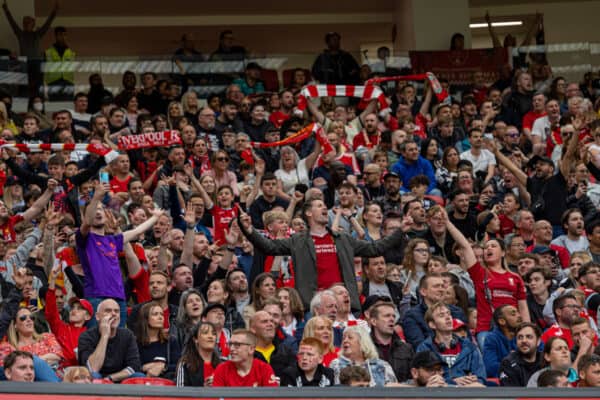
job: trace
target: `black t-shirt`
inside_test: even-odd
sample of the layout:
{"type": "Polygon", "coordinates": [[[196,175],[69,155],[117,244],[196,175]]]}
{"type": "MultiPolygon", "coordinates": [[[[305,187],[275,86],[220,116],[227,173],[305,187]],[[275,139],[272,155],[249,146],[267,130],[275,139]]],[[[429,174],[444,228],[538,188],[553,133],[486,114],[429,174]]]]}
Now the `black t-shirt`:
{"type": "MultiPolygon", "coordinates": [[[[141,372],[141,364],[137,345],[135,337],[129,329],[123,328],[118,328],[115,337],[109,339],[106,350],[106,354],[104,362],[99,372],[103,376],[118,372],[128,367],[137,372],[141,372]]],[[[85,366],[91,354],[96,350],[100,337],[98,327],[94,327],[82,333],[79,339],[78,346],[78,356],[79,364],[85,366]]]]}
{"type": "Polygon", "coordinates": [[[567,182],[560,171],[548,179],[542,179],[531,177],[527,179],[527,189],[531,196],[531,205],[535,204],[539,197],[542,196],[544,203],[544,207],[540,212],[536,214],[536,220],[545,219],[549,221],[552,225],[561,225],[561,219],[562,215],[567,209],[567,205],[566,201],[568,194],[567,182]]]}
{"type": "Polygon", "coordinates": [[[476,233],[477,229],[477,222],[475,214],[469,212],[465,219],[459,219],[455,217],[453,212],[449,217],[450,221],[461,231],[466,238],[470,239],[475,240],[476,233]]]}

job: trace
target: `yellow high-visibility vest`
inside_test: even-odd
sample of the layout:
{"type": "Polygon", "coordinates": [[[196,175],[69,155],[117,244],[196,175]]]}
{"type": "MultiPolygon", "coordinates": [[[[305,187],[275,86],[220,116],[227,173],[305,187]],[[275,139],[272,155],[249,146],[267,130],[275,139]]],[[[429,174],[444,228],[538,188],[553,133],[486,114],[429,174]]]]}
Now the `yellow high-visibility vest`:
{"type": "Polygon", "coordinates": [[[74,66],[73,62],[75,58],[75,52],[69,48],[66,49],[61,57],[55,47],[51,46],[45,51],[46,61],[44,68],[44,80],[46,84],[50,84],[61,79],[63,79],[74,84],[74,66]]]}

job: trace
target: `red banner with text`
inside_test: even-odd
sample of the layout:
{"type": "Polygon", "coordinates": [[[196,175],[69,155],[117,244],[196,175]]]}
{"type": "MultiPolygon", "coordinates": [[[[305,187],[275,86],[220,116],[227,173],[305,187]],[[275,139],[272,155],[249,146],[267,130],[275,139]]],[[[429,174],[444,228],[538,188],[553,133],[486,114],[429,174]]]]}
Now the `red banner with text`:
{"type": "Polygon", "coordinates": [[[493,82],[498,79],[500,66],[509,62],[508,51],[503,48],[496,48],[494,49],[478,49],[447,51],[410,51],[409,54],[413,73],[424,73],[429,71],[435,74],[438,79],[447,79],[452,85],[467,85],[473,83],[473,76],[475,72],[482,72],[484,81],[487,82],[493,82]]]}

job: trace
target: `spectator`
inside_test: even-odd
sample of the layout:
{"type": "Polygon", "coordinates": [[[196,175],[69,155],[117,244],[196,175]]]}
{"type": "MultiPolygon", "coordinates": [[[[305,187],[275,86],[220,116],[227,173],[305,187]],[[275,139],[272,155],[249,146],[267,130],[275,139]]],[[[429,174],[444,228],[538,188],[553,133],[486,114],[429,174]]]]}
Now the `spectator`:
{"type": "Polygon", "coordinates": [[[369,373],[365,368],[358,366],[347,366],[340,371],[340,383],[342,386],[359,387],[370,387],[370,377],[369,373]]]}
{"type": "Polygon", "coordinates": [[[59,26],[54,29],[55,43],[45,51],[45,60],[49,63],[48,70],[52,72],[45,72],[44,79],[48,89],[48,95],[51,101],[61,101],[72,100],[74,93],[74,71],[70,70],[68,66],[62,63],[69,62],[73,62],[76,54],[68,45],[66,41],[67,37],[67,31],[65,27],[59,26]]]}
{"type": "Polygon", "coordinates": [[[363,281],[362,279],[363,288],[362,295],[366,298],[372,295],[386,296],[390,298],[396,307],[400,308],[401,304],[406,296],[399,285],[386,277],[387,273],[385,260],[384,257],[373,257],[371,258],[365,258],[362,260],[363,272],[363,281]]]}
{"type": "Polygon", "coordinates": [[[215,369],[221,361],[216,350],[217,331],[214,325],[209,322],[198,322],[190,333],[190,339],[187,340],[177,367],[177,386],[212,386],[215,369]]]}
{"type": "Polygon", "coordinates": [[[314,316],[308,320],[303,331],[303,339],[310,338],[315,338],[320,341],[324,350],[323,359],[323,364],[325,367],[329,367],[332,361],[338,357],[340,348],[334,345],[334,337],[333,322],[325,316],[314,316]]]}
{"type": "Polygon", "coordinates": [[[445,362],[444,373],[444,378],[448,384],[455,384],[459,386],[473,386],[479,384],[484,384],[486,380],[485,366],[482,358],[477,348],[468,340],[454,335],[452,317],[450,310],[444,303],[436,303],[429,307],[425,315],[425,320],[430,328],[435,334],[435,336],[426,338],[417,348],[417,352],[426,351],[433,351],[441,361],[445,362]]]}
{"type": "Polygon", "coordinates": [[[238,46],[234,45],[235,39],[232,30],[224,30],[219,35],[219,44],[217,49],[211,54],[210,59],[212,61],[235,61],[242,60],[246,58],[246,51],[243,46],[238,46]]]}
{"type": "Polygon", "coordinates": [[[235,79],[233,83],[239,86],[243,94],[247,96],[253,94],[258,94],[264,92],[265,90],[263,82],[261,80],[261,72],[262,68],[257,62],[251,62],[246,65],[245,70],[244,78],[235,79]]]}
{"type": "Polygon", "coordinates": [[[4,374],[8,381],[17,382],[33,382],[35,378],[34,363],[33,355],[27,351],[15,350],[6,356],[3,361],[4,369],[4,374]]]}
{"type": "Polygon", "coordinates": [[[165,331],[164,324],[164,312],[161,304],[157,302],[150,302],[143,305],[139,311],[137,333],[137,337],[139,356],[143,372],[149,377],[159,377],[168,378],[175,377],[176,363],[180,356],[180,347],[175,337],[170,335],[165,331]]]}
{"type": "Polygon", "coordinates": [[[334,238],[327,232],[326,227],[328,221],[327,208],[321,199],[305,201],[302,214],[309,226],[310,232],[297,234],[290,239],[276,240],[269,240],[263,237],[252,228],[250,216],[246,214],[241,215],[242,231],[255,246],[267,254],[291,255],[294,263],[299,268],[311,268],[316,274],[304,274],[302,270],[296,270],[296,288],[301,296],[305,307],[309,304],[315,290],[330,287],[332,283],[344,282],[350,293],[352,309],[359,309],[358,290],[354,276],[353,258],[354,254],[361,256],[376,256],[382,254],[386,248],[402,244],[404,234],[401,229],[389,237],[374,243],[369,243],[356,240],[348,235],[342,234],[334,238]],[[311,256],[305,252],[302,243],[310,243],[306,241],[314,242],[315,253],[314,262],[305,256],[311,256]],[[342,258],[332,257],[335,253],[342,258]],[[311,233],[311,238],[306,234],[311,233]]]}
{"type": "Polygon", "coordinates": [[[600,387],[600,356],[593,354],[581,358],[577,365],[578,370],[580,379],[577,386],[580,387],[600,387]]]}
{"type": "Polygon", "coordinates": [[[414,354],[412,347],[403,341],[396,333],[394,328],[395,313],[396,307],[391,303],[382,303],[374,306],[370,309],[369,316],[369,325],[371,329],[371,337],[381,359],[388,362],[392,367],[398,381],[401,382],[406,381],[409,377],[410,367],[414,354]]]}
{"type": "Polygon", "coordinates": [[[416,353],[411,364],[411,379],[405,382],[404,385],[411,387],[447,387],[448,385],[444,378],[444,362],[432,351],[421,351],[423,352],[416,353]]]}
{"type": "Polygon", "coordinates": [[[501,386],[508,386],[525,387],[533,374],[541,368],[542,360],[542,354],[538,350],[540,343],[541,330],[537,325],[530,323],[523,323],[516,329],[516,349],[509,353],[501,362],[499,368],[499,380],[501,386]]]}
{"type": "MultiPolygon", "coordinates": [[[[438,274],[428,274],[423,276],[419,282],[419,296],[421,300],[420,304],[413,307],[406,312],[402,325],[407,342],[416,348],[423,340],[434,335],[434,333],[426,322],[424,316],[429,308],[436,303],[443,301],[446,289],[442,276],[438,274]]],[[[452,317],[463,321],[467,320],[464,312],[454,305],[449,305],[452,317]]]]}
{"type": "Polygon", "coordinates": [[[325,387],[332,386],[334,382],[334,374],[332,369],[323,366],[323,347],[319,339],[313,338],[308,338],[302,340],[299,346],[296,365],[288,366],[283,372],[281,379],[281,387],[303,387],[307,386],[320,387],[325,387]]]}
{"type": "Polygon", "coordinates": [[[546,344],[551,337],[560,337],[567,342],[569,349],[573,349],[573,341],[571,333],[571,325],[573,321],[579,314],[581,307],[575,296],[572,294],[567,293],[562,295],[555,299],[552,305],[553,312],[556,322],[547,329],[541,337],[542,341],[546,344]]]}
{"type": "Polygon", "coordinates": [[[213,383],[213,387],[275,387],[279,386],[279,380],[274,373],[270,365],[258,359],[253,357],[257,341],[256,337],[252,332],[240,329],[233,332],[229,345],[231,349],[230,359],[219,365],[215,370],[213,383]]]}
{"type": "Polygon", "coordinates": [[[318,56],[313,65],[311,73],[313,77],[322,83],[331,84],[354,84],[358,83],[359,75],[359,66],[353,56],[349,53],[341,49],[341,35],[336,32],[330,32],[325,35],[325,42],[328,48],[318,56]]]}
{"type": "Polygon", "coordinates": [[[549,387],[566,388],[570,387],[568,379],[565,375],[563,371],[547,369],[542,372],[539,376],[538,383],[538,387],[549,387]]]}
{"type": "Polygon", "coordinates": [[[78,347],[78,356],[79,364],[87,366],[94,379],[106,378],[113,382],[119,382],[129,377],[144,376],[141,372],[142,367],[135,337],[131,331],[125,328],[119,328],[121,310],[118,303],[110,298],[99,303],[96,314],[97,326],[88,330],[80,335],[78,347]]]}
{"type": "Polygon", "coordinates": [[[77,365],[77,353],[78,341],[81,334],[86,331],[86,324],[92,317],[94,313],[93,308],[90,302],[84,299],[79,299],[73,296],[69,301],[70,309],[68,323],[61,320],[57,306],[56,288],[55,284],[59,270],[55,267],[51,273],[48,282],[48,290],[46,296],[45,316],[52,331],[55,335],[62,348],[65,360],[63,365],[68,366],[77,365]]]}
{"type": "Polygon", "coordinates": [[[63,382],[67,383],[84,384],[92,384],[92,378],[90,373],[88,369],[84,367],[73,366],[66,369],[65,374],[63,378],[63,382]]]}
{"type": "Polygon", "coordinates": [[[486,338],[482,352],[487,374],[487,377],[494,378],[498,377],[500,363],[510,352],[516,349],[516,331],[522,322],[521,317],[517,309],[510,305],[504,305],[495,309],[493,315],[494,326],[486,338]]]}
{"type": "Polygon", "coordinates": [[[403,152],[403,156],[392,167],[391,171],[402,177],[403,187],[401,188],[405,191],[409,191],[408,182],[409,184],[411,178],[418,175],[424,175],[428,178],[430,183],[427,189],[426,193],[441,197],[442,193],[436,187],[436,181],[433,168],[430,162],[419,155],[418,147],[416,142],[407,140],[402,144],[403,152]]]}
{"type": "Polygon", "coordinates": [[[257,337],[255,358],[268,363],[279,378],[283,377],[283,370],[294,363],[294,353],[292,349],[282,342],[280,338],[276,335],[276,327],[272,316],[266,310],[262,310],[256,312],[249,322],[249,330],[257,337]]]}
{"type": "Polygon", "coordinates": [[[384,386],[388,384],[397,382],[394,372],[389,363],[379,358],[375,347],[367,332],[363,328],[356,326],[345,328],[343,339],[342,351],[339,357],[331,363],[331,367],[334,371],[336,383],[340,384],[340,374],[343,369],[348,366],[353,365],[364,367],[369,372],[370,378],[370,386],[384,386]]]}
{"type": "Polygon", "coordinates": [[[551,337],[546,344],[545,342],[544,351],[544,360],[546,361],[547,367],[539,370],[531,376],[527,384],[527,387],[538,387],[541,374],[548,370],[558,370],[566,377],[568,382],[571,384],[575,383],[578,379],[577,371],[572,366],[568,343],[563,337],[551,337]]]}
{"type": "Polygon", "coordinates": [[[32,97],[38,95],[42,92],[42,62],[44,57],[40,47],[42,39],[52,24],[59,9],[59,1],[55,2],[54,6],[43,25],[39,29],[35,29],[35,18],[30,16],[23,17],[22,24],[22,28],[18,26],[8,7],[6,0],[2,6],[4,12],[12,30],[17,38],[19,45],[19,52],[21,57],[27,57],[27,68],[29,91],[29,96],[32,97]]]}

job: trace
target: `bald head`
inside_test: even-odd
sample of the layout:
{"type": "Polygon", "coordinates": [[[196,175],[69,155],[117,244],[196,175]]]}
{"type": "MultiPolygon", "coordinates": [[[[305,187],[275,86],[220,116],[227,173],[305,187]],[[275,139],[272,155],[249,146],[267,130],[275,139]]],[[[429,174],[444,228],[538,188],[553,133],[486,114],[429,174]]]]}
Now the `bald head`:
{"type": "Polygon", "coordinates": [[[100,325],[105,319],[109,324],[112,331],[116,330],[120,323],[120,306],[115,300],[111,299],[106,299],[101,302],[98,306],[96,314],[96,319],[100,325]]]}
{"type": "Polygon", "coordinates": [[[250,331],[254,333],[257,337],[260,344],[263,346],[269,343],[271,343],[275,336],[275,326],[274,321],[272,317],[268,312],[262,310],[255,313],[250,320],[249,325],[250,331]]]}

